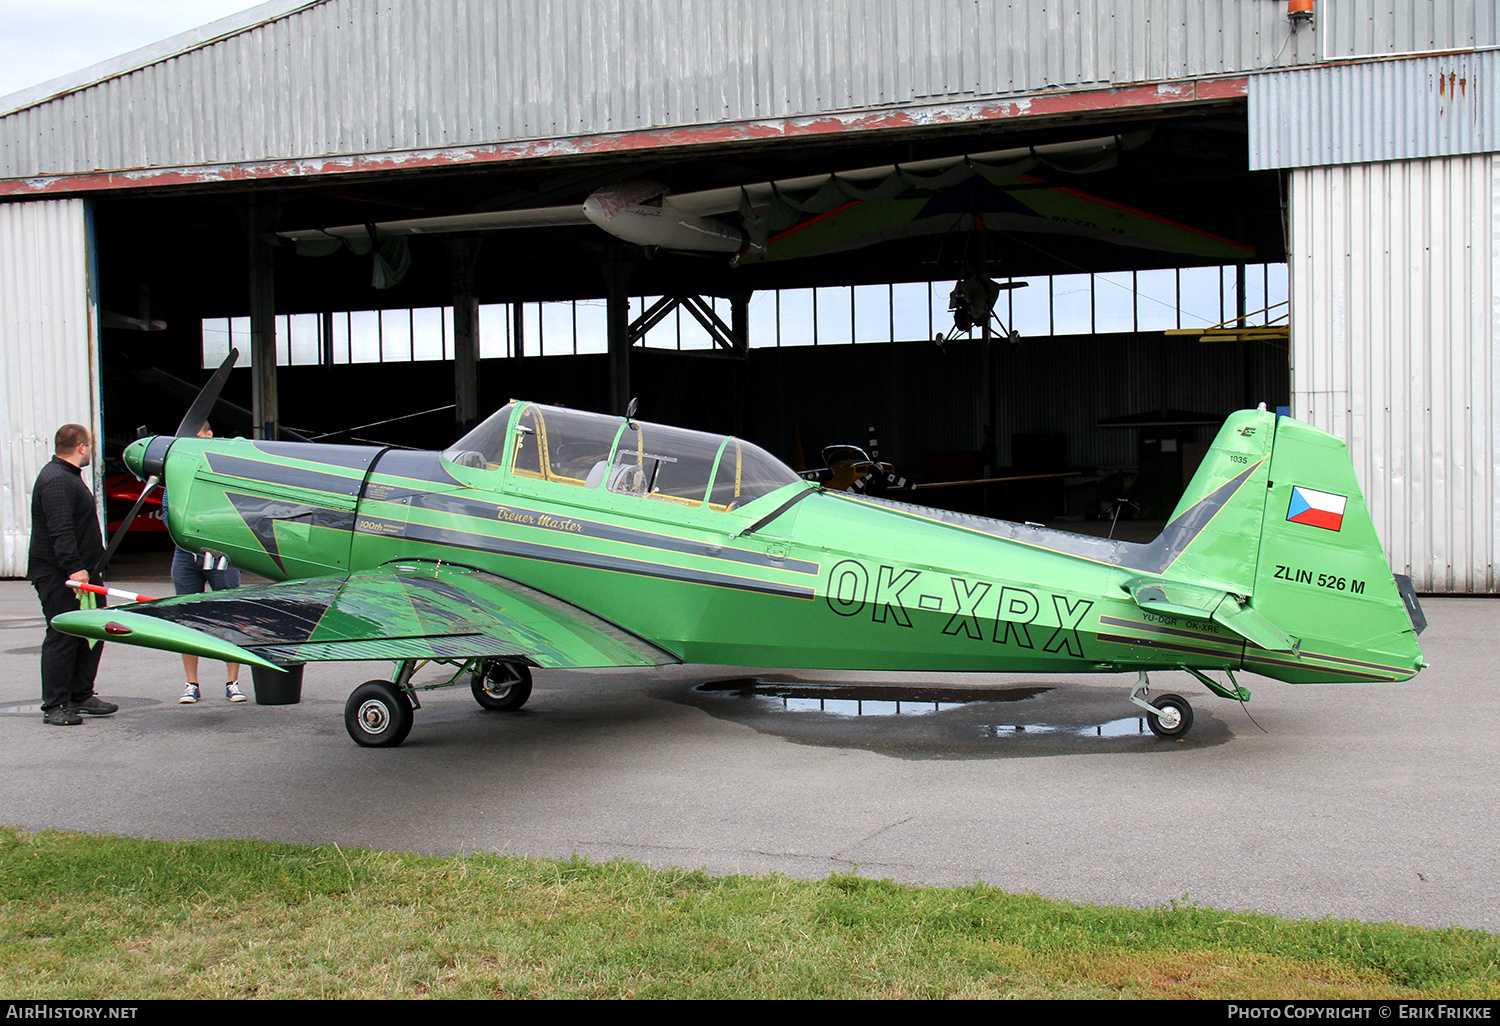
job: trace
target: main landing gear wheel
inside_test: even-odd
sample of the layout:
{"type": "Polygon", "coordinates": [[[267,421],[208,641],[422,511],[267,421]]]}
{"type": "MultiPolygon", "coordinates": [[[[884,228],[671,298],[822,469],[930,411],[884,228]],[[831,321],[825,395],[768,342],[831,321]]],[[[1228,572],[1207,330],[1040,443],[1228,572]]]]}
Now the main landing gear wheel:
{"type": "Polygon", "coordinates": [[[528,667],[518,664],[494,662],[487,664],[482,672],[474,675],[470,687],[476,700],[484,709],[494,711],[512,711],[520,709],[529,698],[532,691],[532,677],[528,667]]]}
{"type": "Polygon", "coordinates": [[[393,747],[402,743],[412,727],[414,718],[413,710],[408,697],[392,683],[384,680],[371,680],[357,687],[346,702],[345,713],[346,730],[356,744],[366,747],[393,747]]]}
{"type": "Polygon", "coordinates": [[[1164,694],[1151,701],[1151,705],[1157,709],[1159,713],[1147,715],[1147,721],[1151,730],[1161,738],[1177,738],[1186,734],[1193,724],[1193,712],[1189,703],[1177,694],[1164,694]]]}

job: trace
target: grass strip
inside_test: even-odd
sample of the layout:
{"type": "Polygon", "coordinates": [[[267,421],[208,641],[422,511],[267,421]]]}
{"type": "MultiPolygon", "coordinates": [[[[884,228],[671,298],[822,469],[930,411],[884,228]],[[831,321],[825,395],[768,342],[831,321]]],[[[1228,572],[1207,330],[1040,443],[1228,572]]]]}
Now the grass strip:
{"type": "Polygon", "coordinates": [[[0,996],[19,999],[288,998],[944,998],[1500,998],[1500,938],[1483,932],[1337,920],[1301,921],[1180,904],[1147,910],[1091,906],[1005,892],[986,885],[917,888],[845,873],[810,882],[779,876],[720,876],[623,862],[558,861],[483,854],[442,857],[237,840],[168,842],[0,827],[0,996]]]}

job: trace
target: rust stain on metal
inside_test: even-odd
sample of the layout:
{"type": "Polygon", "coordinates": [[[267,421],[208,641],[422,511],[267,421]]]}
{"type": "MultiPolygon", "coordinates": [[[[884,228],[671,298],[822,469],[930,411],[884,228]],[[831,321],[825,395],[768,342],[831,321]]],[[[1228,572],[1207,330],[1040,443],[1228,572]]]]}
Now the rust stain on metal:
{"type": "Polygon", "coordinates": [[[168,186],[216,184],[284,177],[302,177],[531,160],[549,157],[687,148],[707,144],[780,139],[1016,119],[1121,108],[1242,99],[1247,95],[1247,78],[1241,77],[1190,83],[1154,84],[1111,89],[1042,94],[950,105],[818,115],[716,125],[644,130],[610,134],[382,154],[249,162],[196,167],[150,168],[0,179],[0,198],[168,186]]]}

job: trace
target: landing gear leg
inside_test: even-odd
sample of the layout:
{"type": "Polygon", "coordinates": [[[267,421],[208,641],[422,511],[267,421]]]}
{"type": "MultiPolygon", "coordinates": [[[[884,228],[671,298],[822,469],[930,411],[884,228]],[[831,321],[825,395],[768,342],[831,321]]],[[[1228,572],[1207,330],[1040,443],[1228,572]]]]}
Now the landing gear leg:
{"type": "Polygon", "coordinates": [[[1190,704],[1183,697],[1173,694],[1164,694],[1151,701],[1147,701],[1144,696],[1149,693],[1149,683],[1146,671],[1141,670],[1136,684],[1132,687],[1130,701],[1145,711],[1150,729],[1161,738],[1180,738],[1189,731],[1193,722],[1193,712],[1190,704]]]}

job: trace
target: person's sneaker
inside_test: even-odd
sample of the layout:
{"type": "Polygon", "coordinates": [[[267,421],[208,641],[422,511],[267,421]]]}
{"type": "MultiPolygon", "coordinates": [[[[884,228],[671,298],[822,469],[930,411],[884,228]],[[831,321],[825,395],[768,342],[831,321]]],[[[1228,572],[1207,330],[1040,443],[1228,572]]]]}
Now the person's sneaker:
{"type": "Polygon", "coordinates": [[[193,683],[187,683],[179,701],[180,704],[192,704],[198,702],[201,697],[200,689],[198,685],[193,683]]]}
{"type": "Polygon", "coordinates": [[[67,706],[58,706],[44,711],[44,722],[50,725],[77,725],[82,723],[82,717],[75,711],[67,706]]]}
{"type": "Polygon", "coordinates": [[[243,694],[237,684],[233,682],[226,683],[226,698],[233,703],[238,703],[247,701],[247,696],[243,694]]]}
{"type": "Polygon", "coordinates": [[[79,713],[89,715],[106,716],[117,712],[118,708],[117,704],[105,701],[96,696],[91,696],[84,702],[73,706],[74,710],[79,713]]]}

